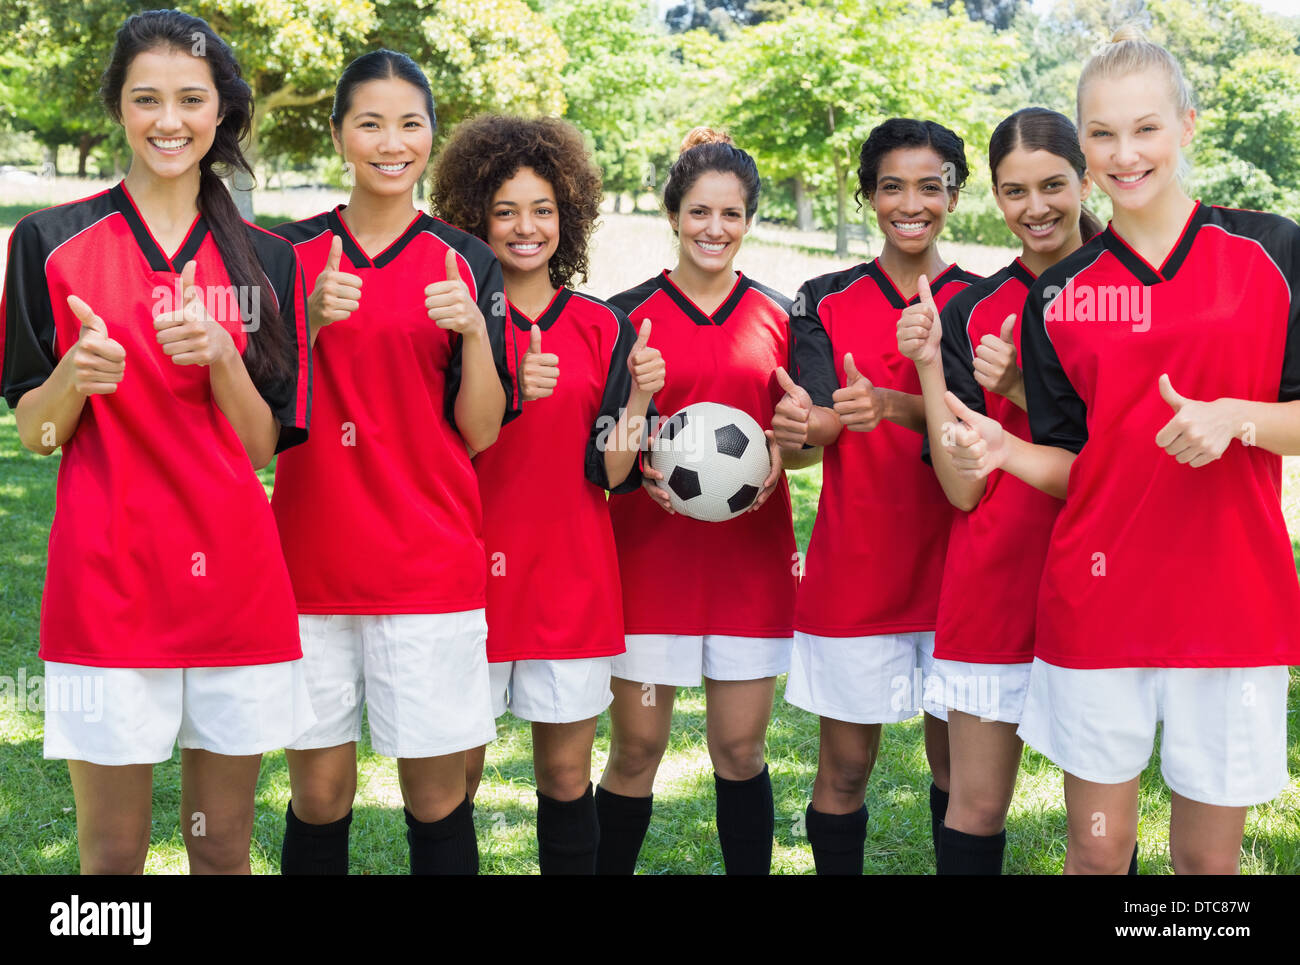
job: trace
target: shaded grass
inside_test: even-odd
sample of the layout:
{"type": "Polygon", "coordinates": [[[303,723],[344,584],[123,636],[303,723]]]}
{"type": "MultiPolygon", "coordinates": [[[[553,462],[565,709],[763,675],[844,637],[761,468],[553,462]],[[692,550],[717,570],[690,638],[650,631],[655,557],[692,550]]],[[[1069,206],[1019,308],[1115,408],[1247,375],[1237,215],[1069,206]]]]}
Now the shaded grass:
{"type": "MultiPolygon", "coordinates": [[[[29,681],[44,668],[37,657],[40,605],[58,457],[38,458],[20,447],[12,412],[0,415],[0,674],[10,678],[5,696],[12,696],[20,673],[29,681]]],[[[0,704],[0,873],[75,873],[78,867],[72,792],[64,762],[42,759],[42,719],[34,705],[9,699],[0,704]]],[[[712,769],[706,749],[703,689],[679,690],[673,733],[655,787],[655,816],[642,853],[643,874],[720,873],[723,867],[715,829],[712,769]]],[[[920,718],[886,728],[866,799],[871,817],[865,860],[868,873],[932,873],[927,769],[920,718]]],[[[536,874],[535,804],[529,724],[507,715],[498,722],[498,739],[489,748],[476,814],[483,873],[536,874]]],[[[810,873],[814,866],[801,825],[816,769],[818,738],[816,717],[783,702],[781,680],[767,739],[777,818],[773,866],[775,873],[810,873]]],[[[1008,823],[1007,873],[1056,874],[1062,868],[1066,828],[1060,771],[1038,754],[1027,749],[1008,823]]],[[[407,859],[396,763],[371,751],[367,729],[359,751],[359,783],[352,828],[351,869],[356,874],[405,873],[407,859]]],[[[1241,869],[1251,874],[1300,872],[1300,781],[1294,780],[1274,802],[1249,810],[1241,869]]],[[[289,783],[283,751],[265,755],[257,790],[251,866],[256,873],[277,873],[289,783]]],[[[178,753],[155,769],[154,819],[147,873],[183,873],[187,867],[180,830],[180,769],[178,753]]],[[[1142,872],[1168,873],[1169,794],[1160,778],[1158,754],[1145,772],[1140,800],[1142,872]]],[[[790,474],[798,543],[805,550],[820,488],[820,467],[790,474]]],[[[1300,674],[1292,669],[1287,755],[1292,775],[1300,773],[1300,674]]],[[[600,775],[609,749],[609,716],[601,715],[592,774],[600,775]]],[[[274,469],[260,473],[269,493],[274,469]]]]}

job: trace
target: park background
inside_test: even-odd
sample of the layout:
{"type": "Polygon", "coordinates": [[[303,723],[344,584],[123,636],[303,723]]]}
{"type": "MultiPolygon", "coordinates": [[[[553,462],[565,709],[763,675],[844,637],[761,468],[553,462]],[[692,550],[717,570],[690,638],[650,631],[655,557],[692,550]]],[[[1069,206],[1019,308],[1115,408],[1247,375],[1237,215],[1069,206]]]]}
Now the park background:
{"type": "MultiPolygon", "coordinates": [[[[438,144],[460,120],[484,111],[563,115],[584,131],[605,177],[606,200],[583,290],[606,297],[674,264],[673,240],[656,199],[683,134],[696,123],[724,127],[757,158],[764,183],[758,218],[736,267],[789,295],[806,279],[878,254],[880,232],[854,199],[857,148],[874,125],[894,114],[933,118],[964,136],[972,174],[940,247],[946,258],[982,275],[999,269],[1016,251],[991,195],[984,147],[995,123],[1017,107],[1042,104],[1073,116],[1074,88],[1083,59],[1120,23],[1135,19],[1182,60],[1199,102],[1190,191],[1209,202],[1300,215],[1300,10],[1283,0],[1129,0],[938,0],[701,0],[651,3],[623,0],[215,0],[184,5],[230,42],[257,96],[256,185],[233,186],[245,215],[265,226],[306,217],[347,199],[326,123],[335,80],[350,58],[381,45],[409,52],[430,76],[438,109],[438,144]]],[[[0,245],[19,218],[35,209],[88,196],[121,178],[130,153],[99,101],[96,88],[117,28],[129,13],[157,5],[106,1],[5,0],[0,18],[0,245]]],[[[40,458],[21,448],[11,411],[0,413],[0,873],[71,873],[77,868],[73,798],[64,762],[42,760],[42,716],[28,686],[39,676],[39,614],[58,455],[40,458]]],[[[656,809],[639,867],[647,873],[719,873],[702,689],[680,691],[672,741],[656,782],[656,809]]],[[[931,872],[927,771],[919,719],[887,728],[868,792],[867,872],[931,872]]],[[[484,873],[535,873],[535,801],[527,723],[502,717],[475,807],[484,873]]],[[[780,685],[767,744],[777,810],[775,873],[807,873],[813,867],[801,824],[817,761],[817,719],[783,702],[780,685]]],[[[1028,749],[1008,824],[1007,873],[1058,873],[1064,857],[1065,818],[1059,769],[1028,749]]],[[[362,741],[352,846],[353,873],[402,873],[407,868],[396,769],[362,741]]],[[[1241,860],[1244,873],[1300,872],[1300,675],[1293,669],[1288,722],[1289,788],[1273,802],[1250,810],[1241,860]]],[[[187,869],[179,824],[179,755],[156,768],[153,840],[146,872],[175,873],[187,869]]],[[[264,757],[253,845],[254,871],[276,872],[289,781],[282,751],[264,757]]],[[[1168,800],[1156,755],[1143,778],[1139,840],[1143,873],[1168,873],[1168,800]]],[[[790,474],[798,542],[806,549],[822,477],[818,468],[790,474]]],[[[1288,459],[1284,471],[1284,512],[1300,559],[1300,459],[1288,459]]],[[[608,746],[608,716],[601,716],[593,772],[598,781],[608,746]]],[[[1105,220],[1109,204],[1095,191],[1090,206],[1105,220]]],[[[261,475],[270,493],[274,467],[261,475]]]]}

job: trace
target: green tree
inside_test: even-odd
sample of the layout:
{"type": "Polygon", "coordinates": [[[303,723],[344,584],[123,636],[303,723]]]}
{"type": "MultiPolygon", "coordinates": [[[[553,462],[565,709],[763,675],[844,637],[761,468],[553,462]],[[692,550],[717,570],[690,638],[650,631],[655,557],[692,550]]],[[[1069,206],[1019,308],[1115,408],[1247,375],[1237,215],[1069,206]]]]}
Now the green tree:
{"type": "Polygon", "coordinates": [[[989,94],[1000,85],[1000,74],[1014,62],[1015,40],[1010,34],[996,35],[987,24],[971,22],[959,6],[949,14],[899,0],[848,0],[833,7],[808,8],[782,21],[745,29],[739,37],[732,100],[732,123],[743,144],[761,154],[767,176],[835,184],[837,253],[842,258],[848,254],[848,200],[857,151],[871,128],[891,116],[912,116],[938,120],[961,130],[974,150],[988,138],[993,109],[989,94]]]}
{"type": "Polygon", "coordinates": [[[567,107],[564,115],[592,139],[594,158],[603,172],[605,192],[613,195],[617,212],[624,192],[635,193],[653,184],[654,162],[661,146],[653,132],[660,126],[656,108],[672,80],[665,30],[655,21],[650,6],[642,0],[559,0],[544,12],[568,53],[568,62],[560,76],[567,107]]]}

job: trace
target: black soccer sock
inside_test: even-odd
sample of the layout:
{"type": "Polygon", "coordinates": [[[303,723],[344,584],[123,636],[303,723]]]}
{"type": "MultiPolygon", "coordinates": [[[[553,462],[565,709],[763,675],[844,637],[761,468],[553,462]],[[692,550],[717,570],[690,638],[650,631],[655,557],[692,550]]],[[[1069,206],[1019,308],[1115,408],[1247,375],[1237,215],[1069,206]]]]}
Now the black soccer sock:
{"type": "Polygon", "coordinates": [[[1138,846],[1136,842],[1135,843],[1129,867],[1127,874],[1131,876],[1139,875],[1138,862],[1138,846]]]}
{"type": "Polygon", "coordinates": [[[598,824],[598,841],[596,853],[596,873],[600,875],[634,875],[638,856],[651,820],[653,796],[639,797],[626,796],[611,792],[600,786],[595,786],[594,801],[598,824]]]}
{"type": "Polygon", "coordinates": [[[730,875],[770,875],[774,825],[774,802],[767,764],[761,772],[750,779],[739,781],[726,780],[715,773],[717,826],[726,873],[730,875]]]}
{"type": "Polygon", "coordinates": [[[351,808],[342,819],[323,825],[308,824],[297,817],[290,802],[286,809],[286,826],[282,847],[280,871],[282,875],[344,875],[348,874],[349,829],[353,814],[351,808]]]}
{"type": "Polygon", "coordinates": [[[538,791],[537,832],[540,874],[595,875],[597,847],[600,835],[593,789],[590,783],[583,795],[574,801],[561,801],[547,796],[538,791]]]}
{"type": "Polygon", "coordinates": [[[805,811],[805,829],[813,854],[817,875],[859,875],[863,873],[864,850],[869,812],[865,804],[856,811],[845,814],[830,814],[815,810],[810,802],[805,811]]]}
{"type": "Polygon", "coordinates": [[[479,870],[479,854],[473,819],[473,806],[467,796],[449,815],[434,822],[419,822],[408,809],[404,809],[409,850],[410,872],[414,875],[477,875],[479,870]]]}
{"type": "Polygon", "coordinates": [[[940,848],[941,836],[941,831],[948,806],[949,798],[949,792],[939,789],[932,780],[930,787],[930,805],[932,825],[932,839],[937,866],[940,848]]]}
{"type": "Polygon", "coordinates": [[[1005,829],[994,835],[985,836],[968,834],[944,825],[939,830],[940,844],[937,857],[937,873],[941,875],[1001,875],[1006,841],[1005,829]]]}

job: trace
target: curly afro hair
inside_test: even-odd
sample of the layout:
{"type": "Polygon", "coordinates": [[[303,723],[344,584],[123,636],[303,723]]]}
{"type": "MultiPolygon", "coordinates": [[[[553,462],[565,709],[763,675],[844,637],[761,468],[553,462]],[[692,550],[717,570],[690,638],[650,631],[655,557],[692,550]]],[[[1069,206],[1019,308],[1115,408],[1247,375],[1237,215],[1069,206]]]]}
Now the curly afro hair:
{"type": "Polygon", "coordinates": [[[593,162],[579,131],[570,123],[554,118],[529,119],[515,116],[483,115],[466,121],[457,126],[435,161],[432,176],[431,209],[436,216],[486,241],[491,199],[500,186],[524,167],[529,167],[554,188],[560,221],[559,244],[547,267],[552,286],[570,287],[575,276],[584,282],[588,275],[588,241],[595,224],[602,195],[601,173],[593,162]]]}
{"type": "Polygon", "coordinates": [[[904,118],[891,118],[873,129],[861,147],[858,172],[859,188],[854,195],[860,206],[862,196],[871,197],[876,191],[878,170],[881,159],[892,150],[901,148],[930,147],[945,164],[947,188],[950,193],[963,187],[969,175],[963,139],[950,129],[935,122],[904,118]]]}

